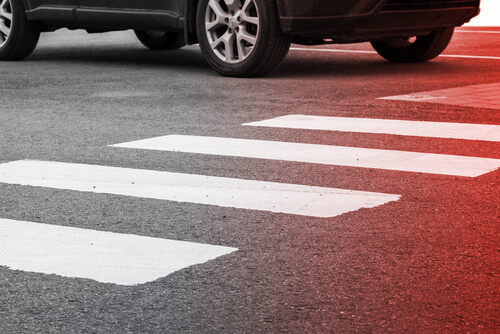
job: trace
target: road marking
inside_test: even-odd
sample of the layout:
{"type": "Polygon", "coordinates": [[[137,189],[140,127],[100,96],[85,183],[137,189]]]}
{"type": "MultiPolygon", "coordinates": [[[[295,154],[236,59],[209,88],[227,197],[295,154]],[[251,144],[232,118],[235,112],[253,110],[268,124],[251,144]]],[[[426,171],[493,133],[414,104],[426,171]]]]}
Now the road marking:
{"type": "Polygon", "coordinates": [[[0,164],[0,182],[5,183],[81,191],[87,192],[112,194],[184,202],[284,213],[317,217],[331,217],[363,208],[372,208],[399,199],[400,195],[387,194],[330,188],[249,180],[145,170],[70,163],[24,160],[0,164]]]}
{"type": "Polygon", "coordinates": [[[230,254],[238,249],[235,248],[125,234],[115,233],[14,220],[0,219],[0,264],[14,270],[18,270],[48,274],[54,274],[67,277],[92,279],[104,283],[112,283],[120,285],[135,285],[150,282],[192,265],[201,264],[220,256],[230,254]]]}
{"type": "Polygon", "coordinates": [[[500,57],[496,56],[485,56],[467,55],[454,55],[446,54],[442,54],[437,57],[452,58],[456,58],[475,59],[483,59],[496,60],[500,60],[500,57]]]}
{"type": "Polygon", "coordinates": [[[388,134],[395,135],[414,136],[457,139],[478,140],[500,142],[500,125],[434,122],[383,119],[355,118],[305,115],[288,115],[266,120],[247,123],[242,125],[252,126],[286,128],[315,130],[321,130],[351,132],[388,134]]]}
{"type": "Polygon", "coordinates": [[[171,135],[113,145],[110,146],[129,148],[184,152],[228,156],[278,160],[323,164],[357,167],[373,168],[402,171],[441,174],[457,176],[474,177],[490,172],[500,167],[500,159],[483,158],[449,155],[374,149],[324,145],[241,139],[193,136],[171,135]]]}
{"type": "Polygon", "coordinates": [[[333,49],[315,48],[295,47],[291,47],[290,50],[297,51],[312,51],[323,52],[344,53],[350,53],[371,54],[377,54],[377,52],[373,51],[357,50],[337,49],[333,49]]]}
{"type": "Polygon", "coordinates": [[[379,98],[386,100],[398,100],[418,102],[425,102],[455,105],[478,108],[500,109],[500,83],[492,83],[488,84],[475,85],[422,92],[409,94],[385,97],[379,98]]]}
{"type": "MultiPolygon", "coordinates": [[[[307,48],[295,47],[291,47],[290,50],[297,51],[322,52],[345,53],[349,53],[372,54],[377,54],[377,51],[354,50],[333,49],[317,48],[307,48]]],[[[458,58],[462,58],[483,59],[496,60],[500,60],[500,57],[496,56],[486,56],[464,55],[454,55],[442,54],[438,57],[458,58]]]]}
{"type": "Polygon", "coordinates": [[[455,33],[475,33],[492,34],[500,34],[500,31],[496,31],[478,30],[461,30],[457,29],[456,31],[455,29],[455,33]]]}

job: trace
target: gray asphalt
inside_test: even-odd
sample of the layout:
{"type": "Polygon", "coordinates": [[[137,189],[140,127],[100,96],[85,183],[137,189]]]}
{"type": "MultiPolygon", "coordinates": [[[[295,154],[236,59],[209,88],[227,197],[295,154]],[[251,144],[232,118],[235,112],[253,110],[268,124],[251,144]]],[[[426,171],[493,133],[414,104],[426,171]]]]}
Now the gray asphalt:
{"type": "MultiPolygon", "coordinates": [[[[399,194],[402,200],[371,209],[363,209],[328,219],[109,195],[0,184],[0,217],[34,222],[237,247],[238,251],[210,262],[182,270],[153,282],[132,287],[0,268],[0,333],[295,333],[498,333],[500,329],[500,303],[499,170],[474,178],[470,178],[182,153],[118,149],[106,145],[170,134],[182,134],[272,140],[500,158],[500,143],[400,136],[248,127],[240,124],[290,114],[301,114],[494,124],[500,125],[500,110],[376,99],[380,97],[500,81],[500,60],[466,58],[440,58],[424,64],[392,64],[373,54],[291,51],[281,67],[269,77],[254,79],[222,78],[209,68],[196,45],[176,51],[154,52],[144,49],[129,31],[96,36],[78,32],[61,31],[44,37],[32,56],[23,62],[0,63],[0,163],[23,159],[70,162],[209,175],[399,194]]],[[[500,56],[500,34],[459,32],[447,50],[447,54],[500,56]]],[[[368,50],[367,44],[329,47],[334,48],[368,50]]]]}

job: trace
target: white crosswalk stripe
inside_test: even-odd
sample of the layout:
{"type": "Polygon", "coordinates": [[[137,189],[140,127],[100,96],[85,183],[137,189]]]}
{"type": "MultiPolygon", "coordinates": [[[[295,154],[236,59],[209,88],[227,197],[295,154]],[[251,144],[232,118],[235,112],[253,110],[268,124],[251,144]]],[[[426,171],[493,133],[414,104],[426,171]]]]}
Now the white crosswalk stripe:
{"type": "Polygon", "coordinates": [[[238,249],[235,248],[147,237],[127,234],[122,234],[14,220],[0,219],[0,265],[16,270],[91,279],[104,283],[112,283],[122,285],[135,285],[150,282],[192,265],[203,263],[223,255],[230,254],[238,249]]]}
{"type": "Polygon", "coordinates": [[[12,184],[27,185],[99,193],[113,194],[191,203],[205,204],[236,208],[267,211],[317,217],[332,217],[362,208],[371,208],[399,199],[399,195],[387,194],[279,183],[167,172],[69,163],[23,160],[0,164],[0,182],[12,184]]]}
{"type": "Polygon", "coordinates": [[[428,173],[457,176],[474,177],[490,172],[500,167],[500,159],[493,159],[462,156],[401,151],[309,144],[256,140],[195,136],[170,135],[114,145],[112,146],[118,147],[159,150],[254,158],[301,162],[356,167],[373,168],[402,171],[428,173]]]}
{"type": "Polygon", "coordinates": [[[478,140],[500,142],[500,125],[435,122],[383,119],[340,117],[305,115],[293,114],[265,120],[242,124],[248,126],[273,127],[282,128],[337,131],[351,132],[388,134],[410,136],[472,140],[478,140]]]}

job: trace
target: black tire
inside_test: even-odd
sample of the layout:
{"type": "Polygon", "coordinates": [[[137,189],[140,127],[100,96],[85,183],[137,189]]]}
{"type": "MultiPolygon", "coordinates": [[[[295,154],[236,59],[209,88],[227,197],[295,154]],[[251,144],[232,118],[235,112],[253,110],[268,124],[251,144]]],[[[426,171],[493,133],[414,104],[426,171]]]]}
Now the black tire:
{"type": "Polygon", "coordinates": [[[454,33],[454,28],[449,28],[445,29],[432,31],[429,35],[415,37],[414,40],[401,38],[397,39],[383,41],[371,42],[374,49],[384,58],[392,62],[406,63],[415,62],[423,62],[434,58],[443,52],[448,45],[454,33]]]}
{"type": "Polygon", "coordinates": [[[173,50],[181,48],[186,45],[184,34],[183,32],[152,31],[146,30],[134,30],[135,34],[139,40],[142,44],[150,49],[155,50],[173,50]]]}
{"type": "Polygon", "coordinates": [[[196,23],[198,38],[203,55],[211,67],[224,76],[243,77],[253,77],[262,76],[275,70],[285,57],[290,47],[290,37],[285,35],[281,31],[275,1],[263,0],[235,0],[232,5],[226,5],[228,1],[216,0],[210,4],[210,0],[199,0],[196,23]],[[227,37],[226,42],[213,43],[227,37]],[[212,6],[218,6],[215,10],[212,6]]]}
{"type": "Polygon", "coordinates": [[[0,0],[0,60],[7,61],[20,60],[29,56],[35,48],[39,39],[40,31],[33,22],[28,21],[25,12],[25,8],[21,0],[0,0]]]}

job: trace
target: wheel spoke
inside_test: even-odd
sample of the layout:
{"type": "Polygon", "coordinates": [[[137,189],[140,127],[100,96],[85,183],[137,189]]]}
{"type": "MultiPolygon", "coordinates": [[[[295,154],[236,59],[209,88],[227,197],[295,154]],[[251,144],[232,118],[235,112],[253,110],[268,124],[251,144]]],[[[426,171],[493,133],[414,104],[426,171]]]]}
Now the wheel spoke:
{"type": "Polygon", "coordinates": [[[4,37],[8,37],[10,33],[10,28],[6,26],[3,22],[0,21],[0,33],[4,35],[6,36],[4,37]]]}
{"type": "Polygon", "coordinates": [[[242,14],[241,17],[242,17],[242,21],[248,23],[258,26],[259,24],[259,18],[257,17],[252,17],[245,15],[247,14],[242,14]]]}
{"type": "Polygon", "coordinates": [[[214,41],[210,43],[210,47],[214,50],[217,50],[220,44],[225,44],[224,35],[218,38],[214,41]]]}
{"type": "Polygon", "coordinates": [[[246,33],[242,31],[241,30],[238,34],[238,40],[241,41],[245,41],[254,46],[256,42],[256,36],[251,35],[246,33]]]}
{"type": "Polygon", "coordinates": [[[217,19],[206,24],[206,27],[207,31],[211,31],[221,26],[222,25],[224,25],[224,22],[220,22],[219,17],[218,15],[217,19]]]}
{"type": "Polygon", "coordinates": [[[232,34],[226,34],[228,37],[224,44],[225,46],[225,58],[226,62],[234,62],[235,58],[234,45],[235,36],[232,34]]]}
{"type": "Polygon", "coordinates": [[[205,24],[207,31],[211,31],[221,26],[226,25],[226,21],[228,20],[229,16],[229,14],[225,12],[223,8],[221,7],[219,2],[215,0],[211,0],[209,3],[209,6],[212,10],[213,14],[215,14],[215,20],[211,21],[209,20],[213,17],[210,15],[208,16],[205,24]]]}
{"type": "Polygon", "coordinates": [[[5,19],[9,21],[13,20],[12,19],[12,14],[7,12],[0,7],[0,19],[5,19]]]}
{"type": "Polygon", "coordinates": [[[233,43],[234,45],[234,35],[227,32],[221,36],[211,43],[210,44],[211,48],[213,49],[215,53],[219,54],[221,58],[223,58],[227,61],[232,63],[234,56],[233,43]]]}
{"type": "Polygon", "coordinates": [[[259,24],[259,20],[258,17],[252,16],[250,16],[250,10],[255,6],[254,4],[254,0],[245,0],[245,2],[241,10],[241,15],[242,21],[248,23],[252,24],[257,25],[259,24]],[[249,6],[252,5],[254,6],[249,6]]]}
{"type": "Polygon", "coordinates": [[[10,1],[8,0],[3,0],[0,4],[0,18],[4,18],[10,21],[11,19],[12,21],[12,14],[10,8],[10,1]]]}
{"type": "Polygon", "coordinates": [[[236,12],[237,11],[240,9],[240,0],[224,0],[224,2],[230,11],[236,12]]]}
{"type": "Polygon", "coordinates": [[[13,15],[10,13],[4,12],[2,16],[1,14],[0,17],[2,17],[10,21],[12,21],[12,19],[13,15]]]}
{"type": "Polygon", "coordinates": [[[249,5],[253,3],[253,0],[245,0],[245,1],[241,8],[242,11],[245,12],[248,10],[249,5]]]}
{"type": "Polygon", "coordinates": [[[214,0],[210,0],[209,4],[208,4],[209,6],[216,15],[217,17],[217,19],[222,18],[228,17],[229,15],[228,13],[224,11],[224,10],[220,5],[218,1],[214,0]]]}
{"type": "Polygon", "coordinates": [[[237,47],[239,59],[245,59],[248,55],[247,49],[243,40],[240,39],[238,35],[237,42],[237,47]]]}

